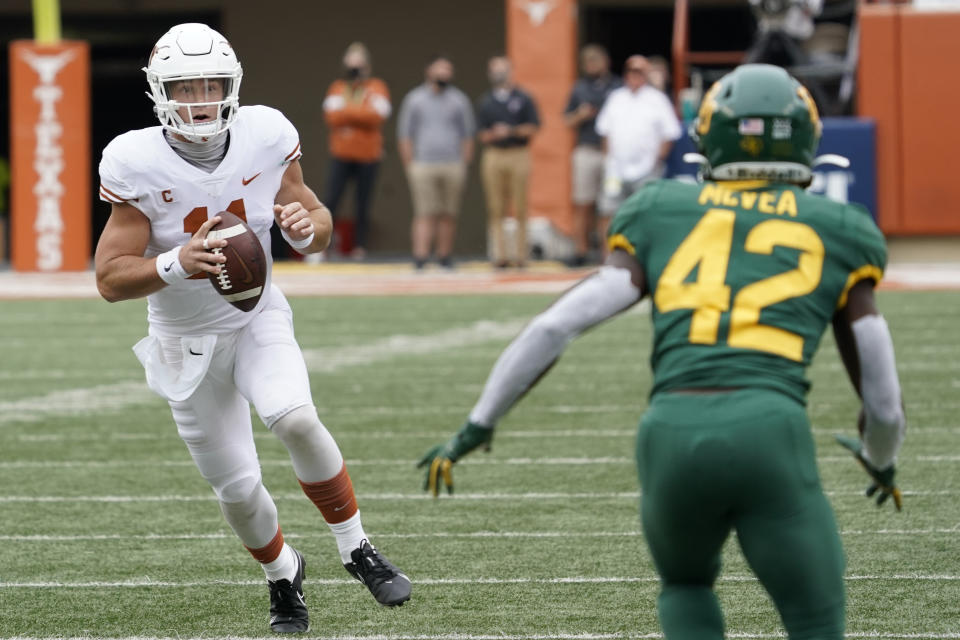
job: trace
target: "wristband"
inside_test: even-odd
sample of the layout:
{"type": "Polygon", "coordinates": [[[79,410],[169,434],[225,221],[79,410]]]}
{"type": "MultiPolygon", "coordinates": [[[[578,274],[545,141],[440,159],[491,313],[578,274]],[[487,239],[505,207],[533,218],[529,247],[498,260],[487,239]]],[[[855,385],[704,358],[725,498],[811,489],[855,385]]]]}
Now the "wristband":
{"type": "Polygon", "coordinates": [[[460,458],[478,447],[483,446],[485,451],[490,451],[494,430],[468,421],[461,428],[444,446],[444,453],[454,463],[460,458]]]}
{"type": "Polygon", "coordinates": [[[185,271],[179,259],[179,252],[183,246],[178,246],[170,250],[157,256],[156,261],[156,270],[161,279],[168,284],[173,284],[178,281],[188,278],[190,274],[185,271]]]}
{"type": "Polygon", "coordinates": [[[298,250],[308,247],[313,241],[315,237],[315,233],[311,232],[309,236],[300,240],[294,241],[290,237],[285,229],[281,229],[281,234],[291,247],[298,250]]]}

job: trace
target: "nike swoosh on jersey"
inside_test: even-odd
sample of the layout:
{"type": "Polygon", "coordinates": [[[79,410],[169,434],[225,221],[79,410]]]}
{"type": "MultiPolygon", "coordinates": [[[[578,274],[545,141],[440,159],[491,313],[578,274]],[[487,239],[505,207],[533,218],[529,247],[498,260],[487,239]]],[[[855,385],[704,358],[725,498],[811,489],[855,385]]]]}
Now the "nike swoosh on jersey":
{"type": "Polygon", "coordinates": [[[189,348],[188,350],[191,355],[197,356],[201,356],[203,355],[202,351],[201,353],[197,353],[192,350],[192,348],[189,348]]]}
{"type": "Polygon", "coordinates": [[[250,178],[249,179],[243,178],[242,179],[242,183],[245,187],[247,185],[258,177],[262,174],[262,171],[256,174],[250,178]]]}

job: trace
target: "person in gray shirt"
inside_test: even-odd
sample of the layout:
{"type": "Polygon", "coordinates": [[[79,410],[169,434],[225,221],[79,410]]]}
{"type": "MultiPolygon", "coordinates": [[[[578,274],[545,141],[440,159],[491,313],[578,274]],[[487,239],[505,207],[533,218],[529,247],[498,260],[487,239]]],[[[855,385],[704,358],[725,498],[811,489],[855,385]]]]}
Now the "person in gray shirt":
{"type": "Polygon", "coordinates": [[[610,73],[610,61],[606,50],[598,44],[588,44],[581,50],[580,59],[582,74],[573,87],[564,115],[566,124],[576,132],[576,144],[572,156],[573,237],[575,244],[575,253],[568,264],[575,267],[584,266],[587,262],[591,221],[595,216],[595,205],[601,194],[604,172],[604,156],[601,137],[595,130],[596,118],[608,95],[622,84],[619,78],[610,73]]]}
{"type": "Polygon", "coordinates": [[[399,153],[406,170],[414,206],[414,215],[411,232],[415,268],[422,269],[429,258],[431,245],[436,239],[435,254],[441,267],[452,268],[452,249],[467,166],[473,158],[475,122],[470,101],[463,92],[451,85],[454,70],[452,62],[446,56],[435,56],[426,66],[426,81],[409,92],[403,100],[398,121],[398,139],[399,153]]]}

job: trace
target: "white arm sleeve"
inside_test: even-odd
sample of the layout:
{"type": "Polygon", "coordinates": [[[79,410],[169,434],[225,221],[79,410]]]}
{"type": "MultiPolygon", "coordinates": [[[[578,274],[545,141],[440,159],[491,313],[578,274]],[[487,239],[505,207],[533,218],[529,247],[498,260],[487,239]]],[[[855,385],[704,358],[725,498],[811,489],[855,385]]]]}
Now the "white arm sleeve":
{"type": "Polygon", "coordinates": [[[492,427],[537,380],[562,353],[569,342],[581,333],[637,303],[641,297],[640,291],[632,282],[629,270],[605,265],[595,274],[587,278],[566,293],[550,307],[535,318],[503,352],[492,369],[480,398],[471,412],[469,419],[475,424],[492,427]]]}
{"type": "Polygon", "coordinates": [[[902,407],[901,391],[896,369],[893,344],[886,321],[881,315],[866,315],[851,324],[860,363],[860,385],[865,417],[865,425],[862,437],[864,445],[864,457],[878,469],[883,470],[893,464],[905,436],[906,422],[902,407]]]}

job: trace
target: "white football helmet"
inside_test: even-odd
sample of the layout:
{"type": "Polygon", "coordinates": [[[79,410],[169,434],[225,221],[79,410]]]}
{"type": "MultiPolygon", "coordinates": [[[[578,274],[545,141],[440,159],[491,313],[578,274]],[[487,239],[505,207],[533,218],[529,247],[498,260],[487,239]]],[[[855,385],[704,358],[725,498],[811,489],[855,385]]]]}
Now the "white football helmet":
{"type": "Polygon", "coordinates": [[[242,68],[231,46],[224,36],[206,25],[198,23],[185,23],[173,27],[158,40],[150,56],[147,67],[143,67],[150,89],[148,95],[155,105],[154,110],[161,124],[165,129],[181,135],[192,142],[201,142],[225,133],[236,119],[239,105],[238,96],[242,75],[242,68]],[[219,79],[223,83],[221,100],[206,102],[179,102],[170,94],[177,81],[219,79]],[[201,116],[198,122],[194,120],[194,110],[207,107],[216,107],[215,117],[201,116]]]}

